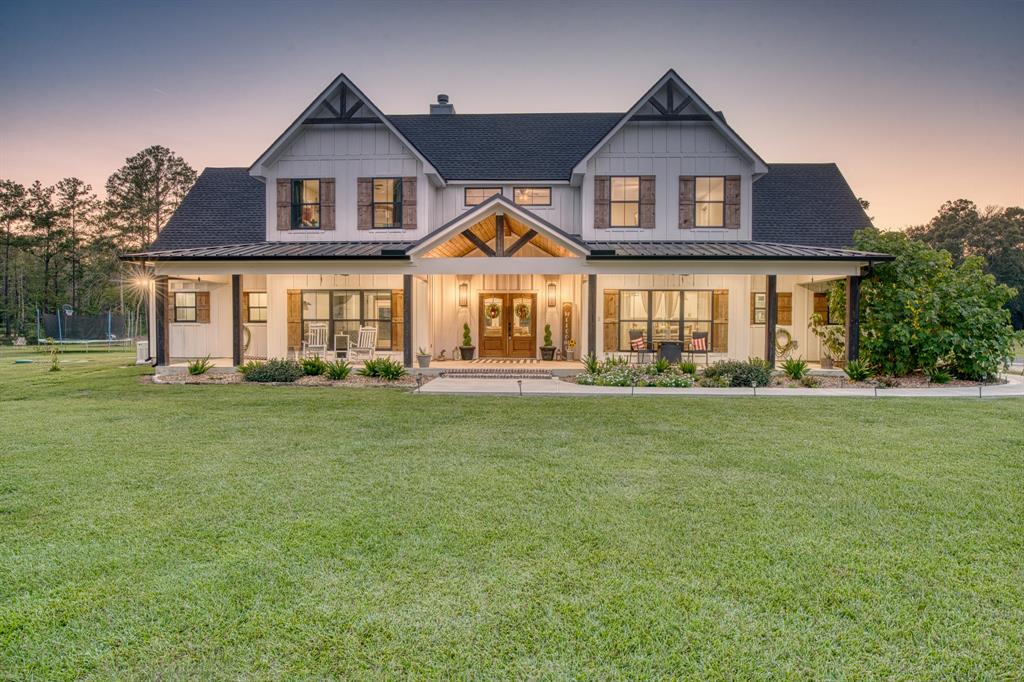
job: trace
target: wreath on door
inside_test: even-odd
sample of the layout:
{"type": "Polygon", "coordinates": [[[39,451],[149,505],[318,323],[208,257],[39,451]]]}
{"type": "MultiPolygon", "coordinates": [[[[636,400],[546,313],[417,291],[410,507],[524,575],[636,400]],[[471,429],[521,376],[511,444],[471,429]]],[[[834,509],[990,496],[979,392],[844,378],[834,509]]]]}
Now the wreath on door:
{"type": "Polygon", "coordinates": [[[500,314],[500,307],[497,303],[492,303],[486,306],[486,312],[487,316],[491,319],[496,319],[500,314]]]}
{"type": "Polygon", "coordinates": [[[530,307],[525,304],[519,304],[515,309],[516,316],[521,320],[525,320],[529,319],[530,315],[530,307]]]}

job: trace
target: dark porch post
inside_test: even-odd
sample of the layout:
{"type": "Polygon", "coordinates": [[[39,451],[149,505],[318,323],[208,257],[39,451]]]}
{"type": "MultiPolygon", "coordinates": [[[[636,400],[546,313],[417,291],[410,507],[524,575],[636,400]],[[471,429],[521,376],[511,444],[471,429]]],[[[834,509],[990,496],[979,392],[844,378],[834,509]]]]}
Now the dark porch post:
{"type": "Polygon", "coordinates": [[[587,300],[587,328],[588,332],[587,339],[587,344],[588,354],[593,354],[596,358],[596,313],[598,304],[597,299],[598,292],[597,285],[597,278],[596,274],[589,274],[587,280],[588,291],[587,300]]]}
{"type": "Polygon", "coordinates": [[[238,274],[232,274],[232,334],[233,364],[237,366],[241,365],[243,361],[242,306],[242,286],[241,282],[242,276],[238,274]]]}
{"type": "Polygon", "coordinates": [[[154,290],[155,290],[154,331],[156,349],[155,356],[156,365],[163,366],[168,365],[168,321],[167,317],[168,299],[168,276],[156,276],[154,290]]]}
{"type": "Polygon", "coordinates": [[[776,360],[776,329],[778,316],[777,293],[777,275],[767,275],[767,285],[766,290],[767,304],[765,332],[765,358],[774,368],[776,360]]]}
{"type": "Polygon", "coordinates": [[[413,279],[411,274],[405,274],[403,277],[403,350],[403,365],[410,369],[413,365],[412,331],[413,317],[413,279]]]}
{"type": "Polygon", "coordinates": [[[495,215],[495,225],[496,227],[494,251],[496,256],[500,257],[505,255],[504,236],[504,216],[501,212],[495,215]]]}
{"type": "Polygon", "coordinates": [[[857,360],[859,356],[860,310],[860,284],[861,276],[847,276],[846,281],[846,312],[845,316],[846,326],[846,357],[847,361],[857,360]]]}

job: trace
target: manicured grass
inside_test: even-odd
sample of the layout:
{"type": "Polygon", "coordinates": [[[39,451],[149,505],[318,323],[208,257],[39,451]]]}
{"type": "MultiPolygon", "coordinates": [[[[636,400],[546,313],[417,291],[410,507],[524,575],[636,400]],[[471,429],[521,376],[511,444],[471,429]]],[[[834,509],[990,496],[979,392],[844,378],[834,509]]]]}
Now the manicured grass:
{"type": "Polygon", "coordinates": [[[1014,400],[542,398],[538,399],[420,396],[388,389],[142,385],[126,355],[75,355],[89,361],[48,374],[46,362],[15,366],[8,351],[0,360],[0,677],[214,677],[761,678],[1014,679],[1024,667],[1024,401],[1014,400]]]}

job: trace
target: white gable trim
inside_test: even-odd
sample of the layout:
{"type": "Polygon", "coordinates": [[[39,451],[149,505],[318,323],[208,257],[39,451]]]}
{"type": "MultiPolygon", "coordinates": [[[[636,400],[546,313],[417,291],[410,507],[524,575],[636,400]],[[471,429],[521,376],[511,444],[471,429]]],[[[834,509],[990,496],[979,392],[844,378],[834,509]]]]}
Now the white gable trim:
{"type": "Polygon", "coordinates": [[[524,224],[556,242],[569,251],[580,257],[589,256],[589,250],[582,244],[570,238],[560,230],[500,195],[495,196],[457,217],[436,231],[426,236],[408,250],[407,256],[421,256],[484,218],[501,213],[511,215],[524,224]]]}
{"type": "Polygon", "coordinates": [[[744,155],[754,164],[754,175],[758,176],[768,172],[768,165],[700,96],[672,68],[653,85],[630,109],[620,120],[575,166],[572,171],[571,184],[580,185],[586,172],[587,162],[632,119],[659,90],[670,82],[675,84],[687,95],[692,98],[695,105],[710,117],[712,124],[744,155]]]}
{"type": "Polygon", "coordinates": [[[342,84],[351,90],[391,133],[395,135],[410,152],[414,156],[422,163],[424,173],[432,183],[438,186],[445,186],[445,180],[434,167],[404,135],[398,130],[375,104],[343,73],[336,77],[250,167],[250,174],[256,177],[265,178],[267,174],[265,166],[290,142],[301,128],[306,118],[323,105],[323,104],[342,84]]]}

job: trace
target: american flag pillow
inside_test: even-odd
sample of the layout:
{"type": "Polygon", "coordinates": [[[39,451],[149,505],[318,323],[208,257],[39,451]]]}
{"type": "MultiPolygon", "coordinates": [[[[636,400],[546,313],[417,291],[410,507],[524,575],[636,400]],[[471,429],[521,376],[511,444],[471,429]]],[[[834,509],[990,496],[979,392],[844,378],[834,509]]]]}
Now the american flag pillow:
{"type": "Polygon", "coordinates": [[[707,341],[706,337],[693,337],[691,344],[691,351],[698,351],[702,352],[707,351],[707,341]]]}
{"type": "Polygon", "coordinates": [[[640,336],[630,341],[630,346],[633,351],[645,350],[646,345],[646,341],[644,337],[640,336]]]}

